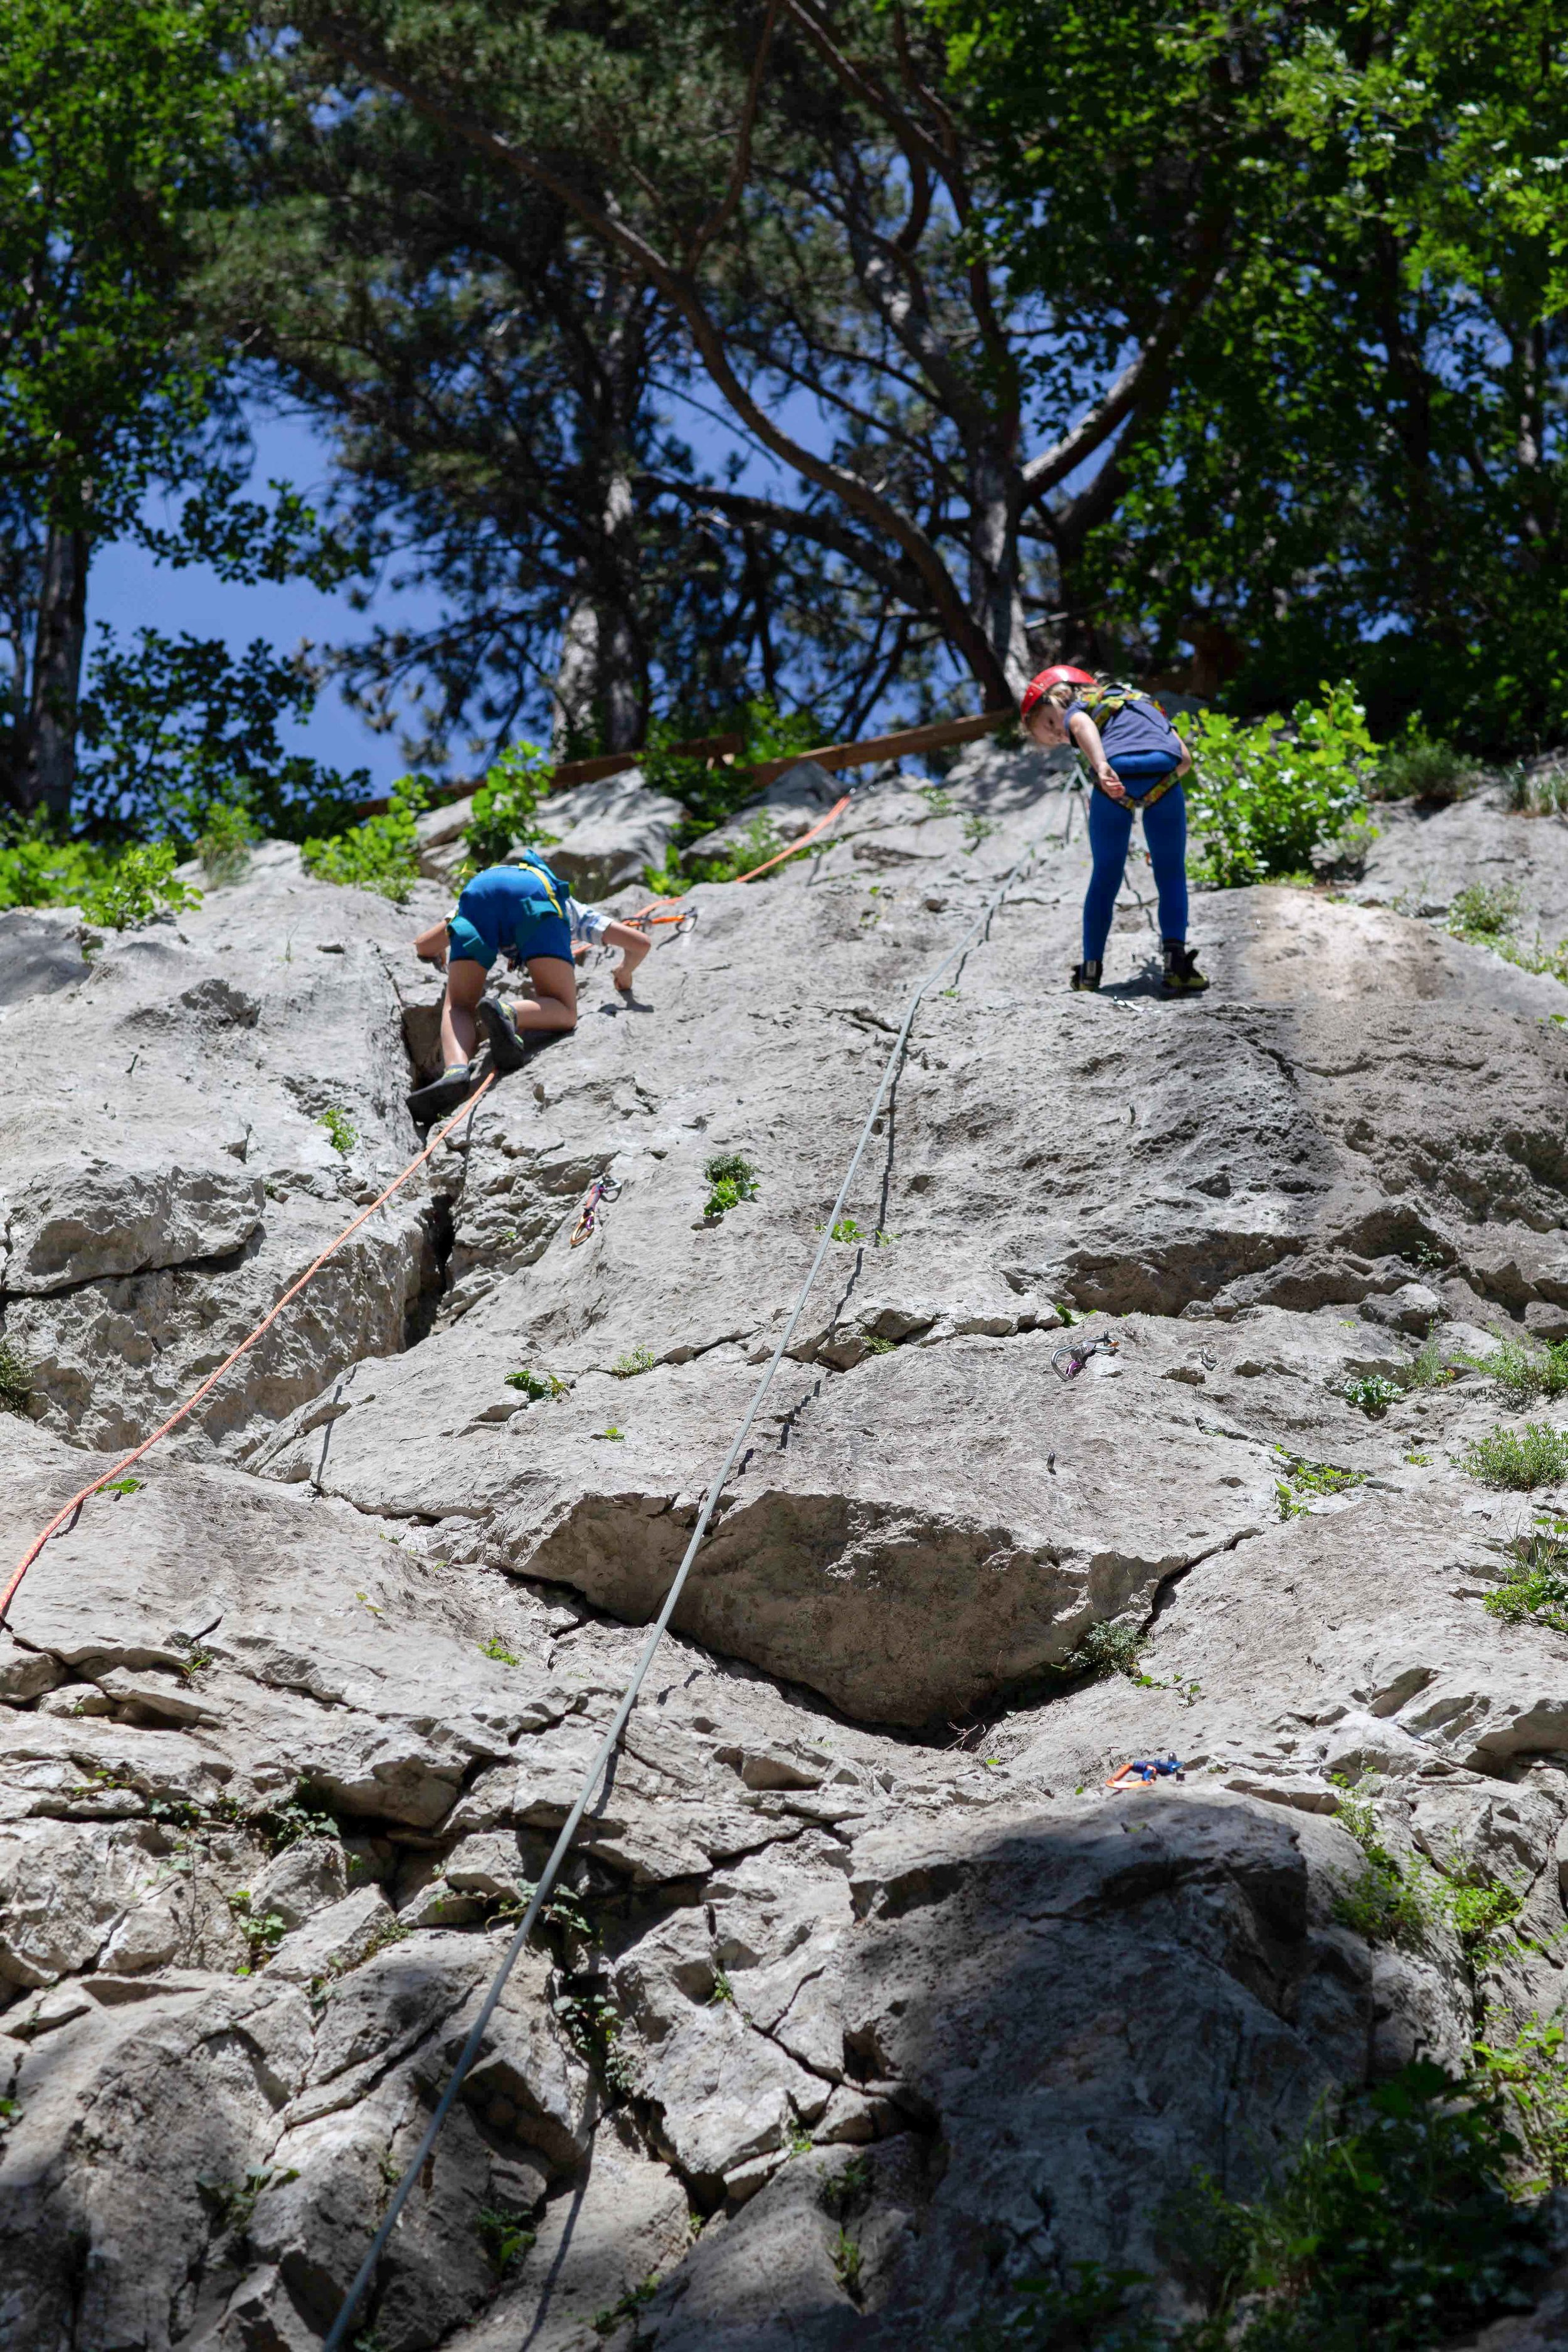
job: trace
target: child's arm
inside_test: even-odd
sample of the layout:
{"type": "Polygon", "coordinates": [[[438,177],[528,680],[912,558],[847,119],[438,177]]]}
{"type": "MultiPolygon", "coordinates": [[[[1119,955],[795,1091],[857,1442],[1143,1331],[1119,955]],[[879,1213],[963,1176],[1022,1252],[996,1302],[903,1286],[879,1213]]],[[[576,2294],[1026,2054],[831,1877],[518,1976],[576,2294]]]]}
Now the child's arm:
{"type": "Polygon", "coordinates": [[[1192,755],[1189,748],[1178,733],[1176,739],[1181,749],[1182,756],[1175,772],[1179,778],[1192,769],[1192,755]]]}
{"type": "Polygon", "coordinates": [[[598,943],[620,950],[620,961],[611,975],[615,985],[624,992],[630,992],[633,975],[649,950],[651,942],[646,934],[626,924],[612,920],[605,928],[598,943]]]}
{"type": "Polygon", "coordinates": [[[444,968],[447,961],[447,923],[443,920],[431,926],[416,937],[414,942],[414,951],[419,960],[433,963],[439,969],[444,968]]]}
{"type": "Polygon", "coordinates": [[[1096,724],[1087,712],[1079,710],[1074,714],[1068,724],[1074,741],[1088,761],[1098,782],[1113,800],[1125,801],[1128,796],[1107,760],[1102,740],[1096,724]]]}

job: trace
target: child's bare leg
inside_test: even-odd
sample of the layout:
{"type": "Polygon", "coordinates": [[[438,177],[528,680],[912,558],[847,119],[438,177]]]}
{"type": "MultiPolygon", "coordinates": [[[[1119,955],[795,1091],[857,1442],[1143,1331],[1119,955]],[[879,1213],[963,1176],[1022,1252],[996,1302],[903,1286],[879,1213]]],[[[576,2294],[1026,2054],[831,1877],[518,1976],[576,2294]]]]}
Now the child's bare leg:
{"type": "Polygon", "coordinates": [[[575,967],[570,961],[544,956],[528,958],[527,970],[537,1002],[520,1001],[511,1006],[514,1024],[520,1033],[570,1032],[575,1029],[577,1013],[575,967]]]}
{"type": "Polygon", "coordinates": [[[651,941],[646,934],[624,923],[611,920],[601,934],[601,943],[620,951],[620,961],[612,974],[614,984],[624,992],[630,993],[634,973],[649,951],[651,941]]]}
{"type": "Polygon", "coordinates": [[[486,968],[470,960],[459,959],[450,963],[443,1003],[440,1033],[444,1066],[447,1068],[469,1063],[477,1051],[478,1040],[475,1010],[486,986],[486,968]]]}

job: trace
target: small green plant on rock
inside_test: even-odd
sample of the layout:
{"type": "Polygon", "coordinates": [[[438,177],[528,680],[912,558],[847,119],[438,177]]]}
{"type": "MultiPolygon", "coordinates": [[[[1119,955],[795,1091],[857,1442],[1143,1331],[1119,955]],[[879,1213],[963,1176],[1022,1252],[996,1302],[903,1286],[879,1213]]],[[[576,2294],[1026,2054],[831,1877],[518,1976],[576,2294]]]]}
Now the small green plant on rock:
{"type": "Polygon", "coordinates": [[[709,1999],[710,2005],[733,2004],[735,1998],[732,1985],[727,1972],[721,1968],[715,1968],[714,1981],[709,1999]]]}
{"type": "Polygon", "coordinates": [[[145,1482],[133,1475],[128,1475],[122,1479],[108,1483],[100,1491],[118,1498],[123,1498],[142,1490],[145,1482]]]}
{"type": "Polygon", "coordinates": [[[8,1340],[0,1339],[0,1411],[30,1418],[33,1391],[31,1377],[26,1363],[8,1340]]]}
{"type": "Polygon", "coordinates": [[[291,1796],[251,1817],[250,1823],[267,1847],[274,1854],[297,1843],[309,1839],[339,1838],[339,1823],[321,1803],[307,1782],[300,1780],[291,1796]]]}
{"type": "Polygon", "coordinates": [[[540,1374],[525,1367],[504,1375],[505,1384],[521,1393],[531,1402],[542,1402],[558,1398],[568,1393],[569,1384],[552,1372],[540,1374]]]}
{"type": "Polygon", "coordinates": [[[247,1974],[263,1965],[277,1948],[286,1930],[286,1924],[281,1915],[272,1912],[258,1915],[253,1909],[253,1899],[249,1889],[240,1888],[228,1896],[229,1906],[246,1939],[249,1957],[248,1966],[241,1968],[237,1973],[247,1974]]]}
{"type": "Polygon", "coordinates": [[[1280,1519],[1286,1522],[1306,1511],[1311,1500],[1344,1492],[1364,1482],[1364,1474],[1325,1464],[1314,1463],[1286,1455],[1282,1463],[1282,1475],[1275,1484],[1280,1519]]]}
{"type": "Polygon", "coordinates": [[[1466,886],[1457,893],[1448,908],[1447,928],[1453,937],[1472,943],[1494,946],[1500,940],[1512,938],[1521,914],[1521,895],[1514,885],[1489,885],[1477,882],[1466,886]]]}
{"type": "Polygon", "coordinates": [[[875,1334],[867,1337],[866,1344],[867,1352],[871,1355],[886,1355],[896,1351],[896,1342],[889,1339],[875,1334]]]}
{"type": "Polygon", "coordinates": [[[501,1636],[498,1633],[490,1636],[480,1647],[480,1654],[494,1661],[514,1667],[521,1663],[520,1657],[507,1647],[501,1636]]]}
{"type": "Polygon", "coordinates": [[[498,2275],[502,2276],[535,2244],[537,2232],[528,2227],[524,2217],[505,2208],[480,2207],[476,2218],[476,2231],[488,2258],[498,2275]]]}
{"type": "Polygon", "coordinates": [[[1484,782],[1486,771],[1479,763],[1447,742],[1428,736],[1417,721],[1412,723],[1404,737],[1384,747],[1374,774],[1373,792],[1380,800],[1413,800],[1432,806],[1447,806],[1468,796],[1484,782]]]}
{"type": "Polygon", "coordinates": [[[1412,1946],[1420,1942],[1429,1916],[1418,1883],[1408,1874],[1399,1860],[1381,1842],[1372,1794],[1375,1782],[1357,1788],[1338,1776],[1335,1782],[1342,1791],[1334,1816],[1361,1849],[1365,1865],[1356,1885],[1339,1897],[1333,1909],[1336,1919],[1370,1941],[1412,1946]]]}
{"type": "Polygon", "coordinates": [[[262,835],[253,815],[243,801],[215,801],[208,805],[203,822],[203,829],[196,842],[196,853],[208,881],[217,886],[237,882],[249,866],[251,850],[262,835]]]}
{"type": "Polygon", "coordinates": [[[659,2284],[659,2273],[654,2273],[639,2284],[628,2287],[615,2305],[595,2314],[591,2323],[595,2331],[602,2336],[611,2336],[624,2320],[634,2316],[654,2295],[659,2284]]]}
{"type": "Polygon", "coordinates": [[[1138,1661],[1145,1640],[1140,1629],[1123,1622],[1105,1621],[1094,1624],[1052,1672],[1064,1679],[1095,1678],[1116,1671],[1133,1680],[1139,1679],[1138,1661]]]}
{"type": "Polygon", "coordinates": [[[656,1360],[651,1350],[644,1344],[626,1352],[609,1368],[613,1376],[624,1380],[642,1375],[655,1369],[656,1360]]]}
{"type": "Polygon", "coordinates": [[[349,1156],[358,1140],[358,1133],[347,1113],[341,1107],[328,1108],[316,1121],[326,1130],[331,1149],[341,1156],[349,1156]]]}
{"type": "Polygon", "coordinates": [[[850,2298],[858,2301],[861,2292],[862,2254],[858,2242],[841,2225],[830,2249],[830,2256],[838,2283],[850,2298]]]}
{"type": "Polygon", "coordinates": [[[1515,1559],[1510,1564],[1505,1581],[1485,1597],[1485,1612],[1511,1624],[1532,1621],[1568,1635],[1568,1517],[1538,1512],[1536,1528],[1515,1540],[1515,1559]]]}
{"type": "Polygon", "coordinates": [[[1568,2185],[1568,2032],[1562,2010],[1549,2018],[1531,2017],[1521,2022],[1500,2011],[1489,2013],[1486,2035],[1476,2042],[1473,2053],[1477,2080],[1504,2097],[1531,2167],[1530,2175],[1519,2185],[1529,2194],[1568,2185]]]}
{"type": "Polygon", "coordinates": [[[595,1439],[605,1442],[625,1442],[625,1432],[612,1423],[602,1432],[591,1433],[595,1439]]]}
{"type": "Polygon", "coordinates": [[[1540,1397],[1555,1398],[1568,1391],[1568,1340],[1535,1344],[1510,1337],[1500,1339],[1497,1347],[1486,1356],[1460,1355],[1459,1363],[1489,1378],[1512,1410],[1521,1410],[1540,1397]]]}
{"type": "Polygon", "coordinates": [[[1399,1383],[1384,1375],[1372,1374],[1352,1378],[1346,1381],[1342,1392],[1346,1402],[1373,1419],[1382,1418],[1391,1405],[1404,1393],[1399,1383]]]}
{"type": "Polygon", "coordinates": [[[1458,1375],[1457,1367],[1448,1361],[1444,1348],[1435,1332],[1429,1334],[1411,1363],[1407,1383],[1411,1389],[1423,1391],[1450,1385],[1458,1375]]]}
{"type": "Polygon", "coordinates": [[[836,2219],[842,2219],[862,2201],[869,2191],[871,2176],[869,2160],[864,2155],[852,2158],[837,2169],[823,2173],[818,2189],[818,2201],[824,2210],[836,2219]]]}
{"type": "Polygon", "coordinates": [[[1544,1485],[1556,1484],[1568,1475],[1568,1433],[1543,1423],[1527,1423],[1521,1433],[1499,1429],[1465,1445],[1458,1465],[1465,1473],[1486,1486],[1514,1491],[1529,1491],[1544,1485]]]}
{"type": "Polygon", "coordinates": [[[868,1238],[853,1216],[843,1216],[835,1222],[831,1229],[831,1237],[834,1242],[845,1244],[861,1244],[868,1238]]]}
{"type": "Polygon", "coordinates": [[[721,1217],[742,1202],[756,1198],[758,1171],[740,1154],[721,1154],[709,1158],[702,1173],[710,1189],[702,1213],[708,1217],[721,1217]]]}

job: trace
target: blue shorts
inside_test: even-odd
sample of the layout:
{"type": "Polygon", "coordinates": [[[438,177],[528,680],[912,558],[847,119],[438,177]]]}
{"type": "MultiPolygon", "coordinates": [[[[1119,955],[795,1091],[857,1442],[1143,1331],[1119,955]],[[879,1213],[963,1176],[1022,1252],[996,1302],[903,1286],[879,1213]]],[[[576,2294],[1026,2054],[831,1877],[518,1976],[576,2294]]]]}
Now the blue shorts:
{"type": "MultiPolygon", "coordinates": [[[[536,900],[537,915],[528,915],[520,909],[512,924],[510,941],[522,963],[539,956],[552,957],[570,963],[572,957],[571,924],[553,910],[544,898],[536,900]]],[[[491,937],[463,914],[460,907],[448,923],[448,954],[451,961],[473,961],[488,971],[501,950],[502,940],[491,937]]]]}

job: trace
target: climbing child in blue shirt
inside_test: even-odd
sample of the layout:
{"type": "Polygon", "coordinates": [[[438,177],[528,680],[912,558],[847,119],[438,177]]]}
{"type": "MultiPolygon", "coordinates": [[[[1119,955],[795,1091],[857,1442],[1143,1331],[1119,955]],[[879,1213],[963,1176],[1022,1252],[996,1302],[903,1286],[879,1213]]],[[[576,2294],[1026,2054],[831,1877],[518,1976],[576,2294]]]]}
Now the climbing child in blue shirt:
{"type": "Polygon", "coordinates": [[[1192,765],[1186,747],[1158,705],[1144,693],[1058,665],[1037,675],[1020,700],[1024,730],[1044,749],[1072,742],[1086,761],[1095,783],[1089,807],[1089,832],[1093,865],[1083,909],[1082,960],[1071,974],[1074,990],[1100,989],[1104,950],[1124,871],[1134,813],[1142,815],[1157,891],[1163,961],[1163,992],[1172,995],[1199,992],[1208,986],[1185,942],[1188,915],[1185,804],[1179,779],[1192,765]]]}
{"type": "Polygon", "coordinates": [[[476,1080],[477,1021],[484,1024],[496,1070],[505,1073],[521,1066],[529,1034],[568,1034],[576,1024],[575,963],[594,942],[619,948],[622,958],[612,977],[622,992],[630,992],[631,974],[649,950],[647,937],[574,901],[563,880],[543,860],[531,856],[519,864],[487,868],[465,885],[450,920],[429,927],[413,944],[421,960],[449,966],[441,1017],[442,1077],[409,1095],[410,1111],[423,1124],[458,1106],[476,1080]],[[485,988],[489,967],[501,953],[526,968],[537,1000],[509,1005],[485,988]]]}

